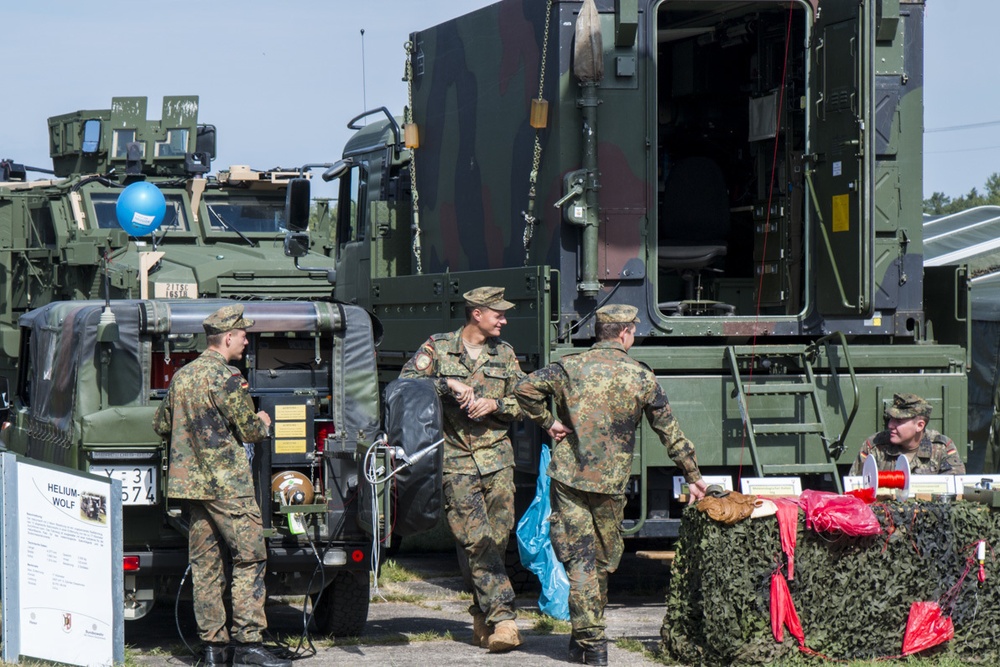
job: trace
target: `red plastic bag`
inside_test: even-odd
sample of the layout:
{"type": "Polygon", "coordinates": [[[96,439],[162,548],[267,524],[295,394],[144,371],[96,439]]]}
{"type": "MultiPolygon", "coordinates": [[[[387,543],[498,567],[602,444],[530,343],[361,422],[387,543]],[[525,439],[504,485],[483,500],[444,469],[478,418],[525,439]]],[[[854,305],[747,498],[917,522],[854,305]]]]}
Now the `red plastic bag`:
{"type": "MultiPolygon", "coordinates": [[[[954,629],[952,620],[950,616],[942,616],[942,611],[937,602],[917,601],[911,604],[904,637],[902,651],[903,655],[908,655],[922,651],[950,640],[954,637],[954,629]]],[[[772,579],[772,592],[774,587],[772,579]]]]}
{"type": "Polygon", "coordinates": [[[881,527],[874,513],[868,505],[859,498],[814,490],[805,490],[800,494],[799,505],[804,511],[806,516],[806,527],[821,532],[841,531],[846,534],[855,536],[876,535],[881,532],[881,527]]]}
{"type": "Polygon", "coordinates": [[[805,648],[804,632],[785,579],[779,568],[772,573],[770,589],[770,610],[772,634],[777,642],[783,642],[783,629],[786,625],[790,633],[798,642],[800,648],[805,648]]]}
{"type": "Polygon", "coordinates": [[[797,538],[799,507],[794,501],[784,498],[776,498],[774,501],[778,509],[776,515],[779,526],[779,534],[781,547],[787,558],[788,580],[794,580],[794,555],[797,538]]]}

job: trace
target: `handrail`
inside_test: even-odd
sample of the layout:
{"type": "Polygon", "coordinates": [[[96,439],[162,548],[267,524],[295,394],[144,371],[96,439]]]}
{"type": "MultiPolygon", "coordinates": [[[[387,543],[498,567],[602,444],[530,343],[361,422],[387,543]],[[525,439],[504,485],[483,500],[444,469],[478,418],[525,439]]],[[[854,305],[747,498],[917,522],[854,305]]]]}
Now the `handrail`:
{"type": "MultiPolygon", "coordinates": [[[[840,331],[836,331],[824,336],[810,344],[807,348],[810,355],[817,355],[820,344],[829,349],[830,341],[835,338],[839,340],[839,344],[842,349],[851,381],[854,398],[854,403],[842,432],[830,445],[830,453],[837,460],[846,448],[845,442],[847,435],[859,409],[859,399],[860,393],[855,371],[850,357],[849,348],[844,334],[840,331]]],[[[831,372],[834,377],[838,376],[835,367],[831,362],[831,372]]],[[[831,358],[828,352],[827,357],[831,358]]]]}

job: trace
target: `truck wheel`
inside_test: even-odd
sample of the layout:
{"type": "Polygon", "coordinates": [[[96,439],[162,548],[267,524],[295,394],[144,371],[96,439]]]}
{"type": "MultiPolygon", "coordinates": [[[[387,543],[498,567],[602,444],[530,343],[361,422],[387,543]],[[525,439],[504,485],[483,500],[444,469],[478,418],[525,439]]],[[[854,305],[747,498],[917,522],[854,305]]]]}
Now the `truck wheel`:
{"type": "Polygon", "coordinates": [[[369,577],[367,572],[342,571],[336,575],[333,581],[320,595],[314,594],[310,596],[314,606],[313,618],[321,633],[335,637],[356,637],[362,634],[367,620],[369,605],[369,577]]]}

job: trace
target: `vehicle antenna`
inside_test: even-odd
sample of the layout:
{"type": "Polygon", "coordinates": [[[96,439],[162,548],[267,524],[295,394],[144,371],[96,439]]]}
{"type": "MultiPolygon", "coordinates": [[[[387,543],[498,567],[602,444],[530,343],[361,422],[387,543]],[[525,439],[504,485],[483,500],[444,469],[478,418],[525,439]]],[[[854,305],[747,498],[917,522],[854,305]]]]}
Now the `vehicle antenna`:
{"type": "MultiPolygon", "coordinates": [[[[364,40],[365,28],[360,28],[361,42],[361,51],[362,75],[363,108],[367,111],[366,88],[365,54],[364,40]]],[[[365,120],[365,125],[367,125],[367,117],[365,120]]]]}

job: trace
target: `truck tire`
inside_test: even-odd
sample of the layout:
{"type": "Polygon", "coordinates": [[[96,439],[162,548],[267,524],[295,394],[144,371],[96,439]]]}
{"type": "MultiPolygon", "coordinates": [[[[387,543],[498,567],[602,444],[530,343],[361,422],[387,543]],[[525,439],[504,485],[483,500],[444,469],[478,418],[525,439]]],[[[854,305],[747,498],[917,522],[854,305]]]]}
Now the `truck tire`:
{"type": "Polygon", "coordinates": [[[314,594],[310,596],[314,606],[313,617],[320,632],[326,635],[339,638],[360,636],[363,632],[367,619],[369,606],[369,579],[368,572],[343,571],[337,574],[333,581],[320,595],[314,594]]]}

